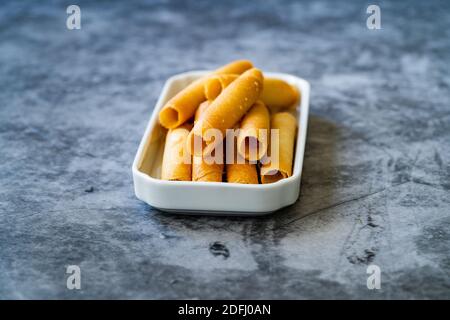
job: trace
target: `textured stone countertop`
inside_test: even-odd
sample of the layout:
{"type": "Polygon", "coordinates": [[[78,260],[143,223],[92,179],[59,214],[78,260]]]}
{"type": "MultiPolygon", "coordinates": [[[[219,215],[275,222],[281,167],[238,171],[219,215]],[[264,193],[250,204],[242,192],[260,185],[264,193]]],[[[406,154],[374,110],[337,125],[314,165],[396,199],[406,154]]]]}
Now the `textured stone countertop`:
{"type": "Polygon", "coordinates": [[[59,1],[40,3],[3,1],[0,12],[0,299],[12,298],[450,298],[450,6],[448,1],[380,2],[382,30],[369,30],[366,25],[368,3],[332,1],[238,1],[140,2],[135,1],[99,2],[75,1],[81,8],[82,30],[66,29],[66,3],[59,1]],[[264,70],[291,73],[309,80],[313,87],[301,193],[297,203],[270,216],[255,218],[219,218],[166,215],[134,198],[131,165],[153,107],[166,79],[174,74],[195,69],[209,69],[238,58],[248,58],[264,70]],[[77,265],[81,268],[81,290],[66,289],[66,266],[77,265]],[[373,263],[381,268],[381,290],[368,290],[366,268],[373,263]]]}

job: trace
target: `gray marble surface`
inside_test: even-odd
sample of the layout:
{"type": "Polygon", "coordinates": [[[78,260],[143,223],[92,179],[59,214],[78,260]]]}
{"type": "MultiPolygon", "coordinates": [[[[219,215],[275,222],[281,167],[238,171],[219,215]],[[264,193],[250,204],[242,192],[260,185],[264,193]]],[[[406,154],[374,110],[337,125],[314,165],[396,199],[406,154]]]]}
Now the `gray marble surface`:
{"type": "Polygon", "coordinates": [[[368,2],[316,1],[179,1],[144,2],[130,1],[76,1],[82,12],[82,30],[66,30],[66,1],[32,2],[1,1],[0,20],[0,299],[55,298],[364,298],[450,298],[450,6],[448,1],[381,2],[382,30],[367,30],[366,23],[368,2]],[[311,110],[300,197],[296,204],[270,216],[259,218],[220,218],[165,215],[134,198],[131,164],[153,107],[165,81],[171,75],[188,70],[212,68],[237,58],[248,58],[264,70],[286,72],[308,79],[312,86],[311,110]],[[381,290],[366,289],[366,268],[373,263],[381,268],[381,290]],[[82,290],[66,289],[67,265],[80,265],[82,290]]]}

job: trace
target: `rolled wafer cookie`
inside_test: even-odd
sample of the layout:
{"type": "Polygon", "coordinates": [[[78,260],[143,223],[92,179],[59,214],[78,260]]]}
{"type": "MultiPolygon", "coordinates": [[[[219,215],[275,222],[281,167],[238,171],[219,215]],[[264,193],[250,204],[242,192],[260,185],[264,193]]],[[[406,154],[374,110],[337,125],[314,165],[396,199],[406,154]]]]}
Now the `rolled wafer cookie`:
{"type": "MultiPolygon", "coordinates": [[[[232,155],[227,154],[226,172],[226,179],[228,183],[253,184],[259,184],[256,164],[253,164],[246,160],[241,156],[237,150],[237,139],[233,131],[233,133],[227,135],[226,139],[227,141],[227,152],[229,152],[228,148],[230,147],[233,148],[232,155]]],[[[234,128],[237,129],[238,125],[234,128]]]]}
{"type": "Polygon", "coordinates": [[[266,154],[268,145],[268,139],[270,135],[270,115],[268,110],[262,101],[258,100],[251,108],[243,118],[241,122],[241,126],[239,130],[239,134],[237,140],[237,150],[241,156],[248,160],[254,161],[259,160],[266,154]]]}
{"type": "MultiPolygon", "coordinates": [[[[192,169],[192,181],[205,182],[221,182],[224,167],[223,160],[223,147],[224,146],[220,145],[221,151],[217,150],[218,153],[209,159],[205,160],[202,156],[193,156],[192,169]],[[219,162],[213,160],[218,157],[220,157],[219,162]]],[[[195,122],[197,122],[208,107],[210,102],[206,101],[200,105],[195,114],[195,122]]]]}
{"type": "Polygon", "coordinates": [[[264,82],[264,89],[262,93],[260,98],[268,107],[271,111],[273,113],[288,109],[295,106],[298,102],[300,97],[300,93],[297,88],[291,85],[285,81],[280,79],[272,78],[266,78],[264,82]]]}
{"type": "Polygon", "coordinates": [[[192,125],[186,124],[177,128],[169,130],[166,136],[162,162],[161,177],[162,180],[180,181],[191,181],[191,155],[186,149],[186,140],[192,125]]]}
{"type": "Polygon", "coordinates": [[[208,78],[205,83],[204,87],[204,91],[206,99],[213,101],[226,87],[239,77],[239,75],[237,74],[218,74],[208,77],[208,78]]]}
{"type": "Polygon", "coordinates": [[[226,164],[226,171],[227,183],[253,184],[258,184],[258,176],[257,172],[256,165],[247,162],[243,164],[226,164]]]}
{"type": "Polygon", "coordinates": [[[294,153],[294,145],[296,133],[296,118],[288,112],[280,112],[272,115],[271,120],[271,130],[278,129],[279,131],[278,139],[271,139],[270,142],[269,150],[272,150],[273,146],[278,149],[278,160],[271,152],[270,156],[271,158],[269,162],[262,165],[260,172],[261,176],[261,181],[263,184],[276,182],[276,181],[292,176],[292,168],[294,153]]]}

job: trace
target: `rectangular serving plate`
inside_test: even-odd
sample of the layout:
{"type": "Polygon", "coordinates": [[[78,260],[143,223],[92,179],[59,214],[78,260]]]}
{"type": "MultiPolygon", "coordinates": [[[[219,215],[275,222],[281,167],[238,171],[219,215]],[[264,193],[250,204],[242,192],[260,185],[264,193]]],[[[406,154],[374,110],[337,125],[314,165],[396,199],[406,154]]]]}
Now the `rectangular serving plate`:
{"type": "Polygon", "coordinates": [[[215,182],[167,181],[160,179],[162,158],[165,138],[167,130],[160,125],[158,119],[159,112],[166,102],[178,92],[189,84],[207,73],[207,71],[193,71],[176,75],[168,79],[157,102],[140,144],[132,166],[134,186],[136,197],[153,207],[165,212],[186,214],[223,215],[262,215],[270,213],[295,203],[299,197],[301,177],[307,130],[309,106],[310,86],[306,80],[289,74],[264,72],[265,76],[281,79],[297,87],[301,94],[300,102],[296,109],[298,128],[293,166],[293,176],[271,184],[261,184],[257,185],[215,182]]]}

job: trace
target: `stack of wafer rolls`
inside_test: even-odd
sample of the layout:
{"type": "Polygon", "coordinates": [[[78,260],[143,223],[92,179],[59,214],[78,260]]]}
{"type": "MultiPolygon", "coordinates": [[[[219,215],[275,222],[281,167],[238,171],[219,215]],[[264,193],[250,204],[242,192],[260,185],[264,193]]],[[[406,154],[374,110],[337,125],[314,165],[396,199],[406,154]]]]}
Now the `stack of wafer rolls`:
{"type": "MultiPolygon", "coordinates": [[[[159,114],[159,120],[161,125],[169,129],[176,128],[185,122],[193,116],[200,103],[206,100],[204,93],[204,84],[208,77],[206,76],[194,82],[181,91],[168,101],[159,114]]],[[[245,60],[237,60],[214,71],[213,74],[240,74],[249,69],[252,68],[252,62],[245,60]]]]}
{"type": "Polygon", "coordinates": [[[162,126],[168,129],[163,154],[161,176],[163,180],[246,184],[273,183],[291,176],[297,127],[297,121],[293,113],[300,100],[300,92],[292,85],[280,79],[267,77],[248,60],[238,60],[228,64],[195,81],[179,92],[164,105],[159,114],[159,121],[162,126]]]}
{"type": "Polygon", "coordinates": [[[220,144],[225,136],[226,130],[232,128],[237,124],[259,97],[262,91],[263,79],[263,74],[259,69],[253,68],[245,72],[224,89],[221,93],[210,105],[205,112],[204,116],[196,123],[188,137],[188,149],[195,155],[206,155],[211,153],[214,148],[220,144]],[[216,135],[215,139],[208,139],[204,133],[209,130],[209,132],[216,130],[223,136],[220,140],[216,135]],[[201,142],[196,145],[196,141],[201,142]]]}

